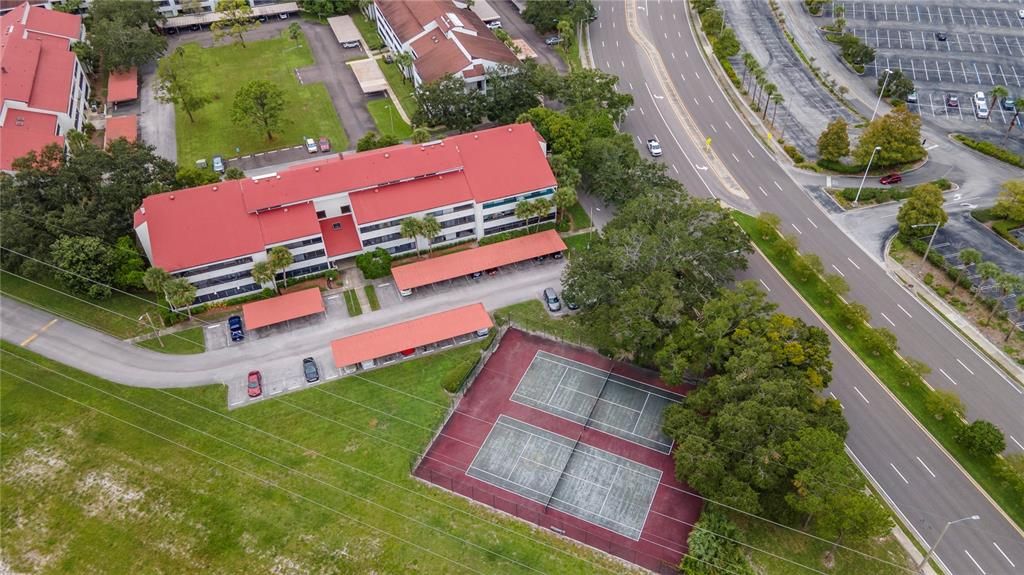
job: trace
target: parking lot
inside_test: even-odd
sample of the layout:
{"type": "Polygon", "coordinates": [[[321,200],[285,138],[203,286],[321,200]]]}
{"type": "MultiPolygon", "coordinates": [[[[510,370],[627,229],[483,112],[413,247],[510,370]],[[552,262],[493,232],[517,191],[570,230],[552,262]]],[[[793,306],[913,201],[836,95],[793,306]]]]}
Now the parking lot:
{"type": "Polygon", "coordinates": [[[831,19],[833,6],[842,6],[845,12],[844,16],[848,21],[859,20],[874,22],[894,22],[957,26],[968,26],[987,29],[1002,28],[1024,30],[1024,19],[1020,19],[1017,14],[1020,4],[1013,2],[990,1],[986,3],[991,7],[981,7],[982,2],[975,2],[979,6],[964,6],[953,3],[911,2],[894,3],[890,2],[836,2],[827,4],[823,7],[822,14],[831,19]]]}

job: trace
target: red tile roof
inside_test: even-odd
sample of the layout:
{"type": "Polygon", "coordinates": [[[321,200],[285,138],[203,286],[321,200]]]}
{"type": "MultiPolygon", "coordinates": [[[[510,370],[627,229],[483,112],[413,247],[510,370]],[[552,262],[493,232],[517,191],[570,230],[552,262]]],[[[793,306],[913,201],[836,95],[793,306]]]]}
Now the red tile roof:
{"type": "MultiPolygon", "coordinates": [[[[12,170],[12,165],[14,160],[26,155],[31,151],[40,151],[47,145],[53,143],[63,147],[64,143],[64,137],[55,135],[54,131],[24,129],[24,127],[18,126],[12,121],[7,121],[8,126],[0,127],[0,170],[12,170]]],[[[56,125],[56,116],[37,114],[52,119],[53,124],[56,125]]],[[[8,111],[8,118],[16,114],[15,110],[8,111]]],[[[18,112],[24,114],[31,112],[18,112]]]]}
{"type": "Polygon", "coordinates": [[[472,201],[473,197],[463,172],[454,172],[449,174],[437,176],[349,194],[353,209],[360,225],[459,203],[472,201]]]}
{"type": "Polygon", "coordinates": [[[32,6],[29,10],[25,25],[27,29],[38,32],[77,40],[82,37],[82,17],[78,15],[60,12],[32,6]]]}
{"type": "Polygon", "coordinates": [[[455,7],[450,1],[442,0],[419,0],[415,1],[395,0],[376,0],[375,4],[403,44],[422,31],[427,24],[443,16],[446,11],[455,11],[455,7]]]}
{"type": "Polygon", "coordinates": [[[568,249],[554,229],[542,232],[417,262],[393,267],[392,274],[399,290],[411,289],[526,260],[543,255],[548,255],[568,249]]]}
{"type": "Polygon", "coordinates": [[[80,38],[82,29],[80,16],[58,13],[38,7],[31,7],[26,3],[0,17],[0,65],[3,71],[0,75],[0,82],[3,86],[3,98],[27,103],[34,108],[43,109],[66,114],[72,86],[75,58],[70,49],[70,38],[80,38]]]}
{"type": "Polygon", "coordinates": [[[246,328],[252,330],[294,319],[324,312],[326,308],[318,287],[290,293],[268,299],[242,305],[246,328]]]}
{"type": "Polygon", "coordinates": [[[138,115],[130,115],[107,118],[104,138],[104,146],[108,145],[112,142],[119,138],[124,138],[131,142],[135,142],[138,135],[138,115]]]}
{"type": "Polygon", "coordinates": [[[126,72],[116,73],[111,73],[108,78],[107,95],[107,101],[111,103],[116,103],[134,100],[138,98],[138,75],[137,68],[132,68],[126,72]]]}
{"type": "Polygon", "coordinates": [[[40,56],[31,94],[29,105],[34,108],[49,110],[60,113],[67,113],[73,86],[73,79],[76,56],[65,47],[61,48],[54,45],[63,42],[55,38],[35,40],[30,38],[27,42],[41,42],[43,46],[40,56]]]}
{"type": "Polygon", "coordinates": [[[304,237],[320,234],[320,227],[317,221],[315,209],[311,202],[305,203],[259,213],[258,218],[264,244],[268,246],[304,237]]]}
{"type": "Polygon", "coordinates": [[[462,159],[469,185],[477,202],[484,202],[527,192],[556,186],[557,182],[540,147],[541,138],[530,123],[505,126],[451,137],[446,140],[457,148],[462,159]]]}
{"type": "Polygon", "coordinates": [[[323,237],[326,253],[329,258],[359,252],[363,249],[358,236],[354,222],[350,213],[338,217],[325,219],[319,222],[321,233],[323,237]],[[334,224],[339,224],[340,228],[334,229],[334,224]]]}
{"type": "Polygon", "coordinates": [[[360,363],[367,360],[374,359],[474,332],[480,329],[493,327],[493,323],[482,304],[476,303],[339,339],[332,341],[331,346],[337,368],[360,363]]]}

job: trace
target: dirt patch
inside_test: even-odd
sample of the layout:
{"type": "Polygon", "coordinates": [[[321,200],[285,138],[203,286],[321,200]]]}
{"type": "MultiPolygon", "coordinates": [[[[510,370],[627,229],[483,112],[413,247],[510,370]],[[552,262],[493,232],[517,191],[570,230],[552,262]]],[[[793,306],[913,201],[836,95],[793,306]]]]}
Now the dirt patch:
{"type": "Polygon", "coordinates": [[[67,463],[59,456],[49,451],[40,451],[33,448],[27,448],[5,471],[5,481],[29,481],[35,483],[47,482],[67,467],[67,463]]]}
{"type": "Polygon", "coordinates": [[[145,497],[144,491],[133,488],[125,481],[116,477],[110,472],[93,472],[88,473],[76,483],[75,490],[83,496],[84,508],[88,515],[93,516],[113,517],[123,519],[132,516],[138,517],[142,515],[140,505],[145,497]]]}

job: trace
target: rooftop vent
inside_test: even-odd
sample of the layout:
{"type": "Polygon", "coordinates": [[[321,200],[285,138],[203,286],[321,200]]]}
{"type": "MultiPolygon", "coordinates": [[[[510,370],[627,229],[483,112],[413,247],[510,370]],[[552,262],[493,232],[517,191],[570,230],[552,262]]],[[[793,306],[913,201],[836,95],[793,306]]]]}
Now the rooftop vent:
{"type": "Polygon", "coordinates": [[[384,158],[386,159],[390,157],[390,154],[388,153],[384,153],[384,158]]]}
{"type": "Polygon", "coordinates": [[[175,198],[174,194],[170,194],[172,195],[169,195],[169,200],[174,200],[175,198]]]}
{"type": "Polygon", "coordinates": [[[16,125],[19,126],[23,126],[24,124],[24,117],[19,116],[17,117],[16,118],[16,125]]]}
{"type": "Polygon", "coordinates": [[[314,170],[315,172],[319,172],[320,170],[319,166],[315,167],[314,170]]]}
{"type": "Polygon", "coordinates": [[[513,131],[512,127],[508,127],[507,130],[510,134],[513,131]]]}
{"type": "Polygon", "coordinates": [[[213,186],[212,189],[212,191],[218,191],[218,186],[213,186]]]}

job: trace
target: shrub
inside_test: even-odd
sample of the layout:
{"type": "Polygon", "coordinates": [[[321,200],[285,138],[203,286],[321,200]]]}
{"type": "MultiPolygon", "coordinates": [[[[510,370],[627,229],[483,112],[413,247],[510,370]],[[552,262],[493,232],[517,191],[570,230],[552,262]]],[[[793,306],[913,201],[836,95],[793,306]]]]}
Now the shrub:
{"type": "Polygon", "coordinates": [[[844,174],[856,174],[864,172],[865,166],[861,165],[849,165],[839,161],[833,161],[822,159],[818,159],[816,163],[820,167],[824,169],[833,171],[844,174]]]}
{"type": "Polygon", "coordinates": [[[933,285],[934,281],[934,276],[933,274],[929,272],[924,275],[923,280],[926,285],[931,286],[933,285]]]}
{"type": "Polygon", "coordinates": [[[789,144],[783,146],[784,150],[791,159],[796,163],[800,163],[804,162],[805,158],[795,146],[789,144]]]}
{"type": "Polygon", "coordinates": [[[954,136],[956,140],[977,151],[1004,162],[1024,169],[1024,157],[1017,155],[1011,151],[986,141],[979,141],[962,135],[958,134],[954,136]]]}
{"type": "Polygon", "coordinates": [[[388,276],[391,270],[391,256],[385,249],[378,248],[373,251],[362,254],[356,257],[356,265],[363,272],[365,279],[376,279],[388,276]]]}
{"type": "Polygon", "coordinates": [[[752,572],[737,542],[740,530],[721,512],[711,510],[710,506],[705,506],[699,519],[687,539],[688,553],[680,565],[680,571],[687,575],[711,575],[721,573],[729,573],[737,575],[746,575],[752,572]]]}
{"type": "Polygon", "coordinates": [[[548,230],[555,229],[556,225],[554,222],[549,222],[536,226],[532,226],[529,230],[525,228],[497,234],[480,239],[478,243],[481,246],[500,242],[528,235],[528,233],[535,233],[548,230]]]}
{"type": "Polygon", "coordinates": [[[961,428],[956,435],[956,440],[970,452],[975,455],[983,457],[991,457],[1005,450],[1005,439],[1001,430],[993,424],[984,420],[977,420],[961,428]]]}

